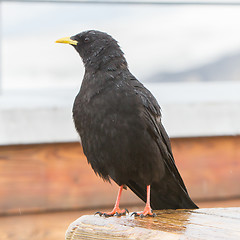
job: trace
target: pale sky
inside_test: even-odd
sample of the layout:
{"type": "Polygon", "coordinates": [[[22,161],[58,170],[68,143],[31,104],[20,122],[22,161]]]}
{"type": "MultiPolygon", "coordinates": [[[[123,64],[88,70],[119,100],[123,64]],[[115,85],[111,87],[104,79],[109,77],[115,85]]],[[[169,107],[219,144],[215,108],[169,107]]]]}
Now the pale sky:
{"type": "Polygon", "coordinates": [[[132,73],[142,81],[159,72],[166,71],[174,71],[186,69],[213,61],[218,58],[240,50],[240,7],[166,6],[139,6],[68,4],[5,3],[2,6],[2,66],[3,88],[9,88],[50,87],[79,86],[81,81],[84,70],[80,59],[71,46],[55,44],[55,40],[61,37],[70,36],[82,31],[93,29],[107,32],[117,40],[124,51],[132,73]]]}

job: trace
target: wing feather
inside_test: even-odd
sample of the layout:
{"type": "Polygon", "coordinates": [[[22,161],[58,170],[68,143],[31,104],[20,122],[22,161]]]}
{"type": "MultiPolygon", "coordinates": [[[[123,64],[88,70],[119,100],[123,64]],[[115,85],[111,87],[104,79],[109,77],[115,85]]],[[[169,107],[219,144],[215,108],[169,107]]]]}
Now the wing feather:
{"type": "Polygon", "coordinates": [[[131,80],[131,84],[134,88],[134,89],[139,95],[142,102],[142,110],[147,127],[148,126],[148,130],[152,137],[156,141],[161,152],[162,153],[165,165],[183,190],[187,193],[186,187],[180,175],[176,166],[172,151],[170,140],[161,122],[161,111],[160,107],[155,98],[150,91],[145,88],[134,76],[131,80]]]}

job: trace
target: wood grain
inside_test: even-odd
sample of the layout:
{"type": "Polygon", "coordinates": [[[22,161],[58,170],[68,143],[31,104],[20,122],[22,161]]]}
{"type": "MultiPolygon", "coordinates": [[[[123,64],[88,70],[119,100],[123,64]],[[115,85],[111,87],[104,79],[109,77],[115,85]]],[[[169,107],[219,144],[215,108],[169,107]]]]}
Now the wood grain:
{"type": "Polygon", "coordinates": [[[154,218],[143,218],[127,216],[106,218],[92,215],[86,215],[79,218],[70,225],[66,234],[66,240],[95,239],[167,239],[171,240],[180,239],[194,239],[203,240],[207,239],[211,240],[218,239],[218,240],[222,239],[235,240],[240,239],[240,208],[208,208],[210,209],[186,210],[170,210],[154,211],[158,215],[154,218]]]}
{"type": "Polygon", "coordinates": [[[186,138],[172,139],[173,150],[176,161],[176,163],[192,197],[199,200],[228,198],[240,196],[240,188],[238,183],[240,182],[240,136],[231,137],[230,137],[186,138]]]}
{"type": "MultiPolygon", "coordinates": [[[[49,144],[37,145],[0,147],[0,214],[32,212],[50,210],[67,209],[86,208],[95,206],[110,205],[114,203],[117,192],[117,186],[105,183],[94,174],[90,166],[88,165],[79,143],[67,143],[63,144],[49,144]]],[[[127,195],[124,190],[122,204],[140,202],[129,190],[127,195]]]]}
{"type": "MultiPolygon", "coordinates": [[[[105,183],[94,174],[90,166],[88,165],[79,143],[60,143],[58,144],[22,145],[16,146],[0,146],[0,214],[6,214],[23,212],[35,212],[49,210],[91,208],[106,206],[112,206],[117,194],[117,188],[114,183],[112,185],[105,183]]],[[[172,139],[173,152],[174,152],[176,163],[186,184],[192,198],[196,200],[202,200],[234,198],[240,196],[240,190],[239,186],[240,178],[240,136],[233,137],[186,138],[172,139]]],[[[130,191],[124,191],[121,205],[142,204],[140,200],[130,191]]]]}

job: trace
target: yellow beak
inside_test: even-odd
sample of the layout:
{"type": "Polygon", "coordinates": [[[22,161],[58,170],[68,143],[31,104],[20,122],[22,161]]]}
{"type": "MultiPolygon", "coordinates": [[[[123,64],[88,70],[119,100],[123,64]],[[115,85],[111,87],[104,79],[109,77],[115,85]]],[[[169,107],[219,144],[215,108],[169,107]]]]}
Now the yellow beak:
{"type": "Polygon", "coordinates": [[[73,40],[69,37],[66,37],[59,39],[55,42],[58,43],[63,43],[67,44],[76,45],[78,44],[78,41],[74,40],[73,40]]]}

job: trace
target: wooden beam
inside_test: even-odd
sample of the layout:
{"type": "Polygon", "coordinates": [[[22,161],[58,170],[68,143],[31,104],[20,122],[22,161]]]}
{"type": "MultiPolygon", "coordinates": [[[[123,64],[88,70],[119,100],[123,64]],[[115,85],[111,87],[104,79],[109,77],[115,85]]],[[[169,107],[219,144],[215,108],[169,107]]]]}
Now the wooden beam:
{"type": "Polygon", "coordinates": [[[147,217],[146,218],[132,217],[130,215],[121,217],[113,217],[107,218],[91,215],[86,215],[79,218],[68,227],[65,240],[96,239],[167,239],[171,240],[184,239],[194,239],[203,240],[207,239],[211,240],[218,239],[222,239],[235,240],[240,238],[240,232],[239,228],[240,222],[240,208],[208,208],[210,209],[186,210],[170,210],[154,211],[157,215],[155,218],[147,217]]]}
{"type": "MultiPolygon", "coordinates": [[[[91,168],[88,164],[79,143],[61,143],[57,144],[22,145],[16,146],[0,146],[0,214],[4,214],[24,212],[32,212],[48,210],[87,208],[106,206],[112,206],[115,200],[117,192],[117,188],[114,183],[112,185],[105,183],[94,174],[91,168]]],[[[221,199],[232,198],[240,196],[240,190],[239,186],[240,178],[240,136],[234,137],[185,138],[171,139],[176,162],[182,176],[193,199],[221,199]]],[[[129,190],[123,192],[122,205],[141,204],[141,201],[129,190]]]]}

